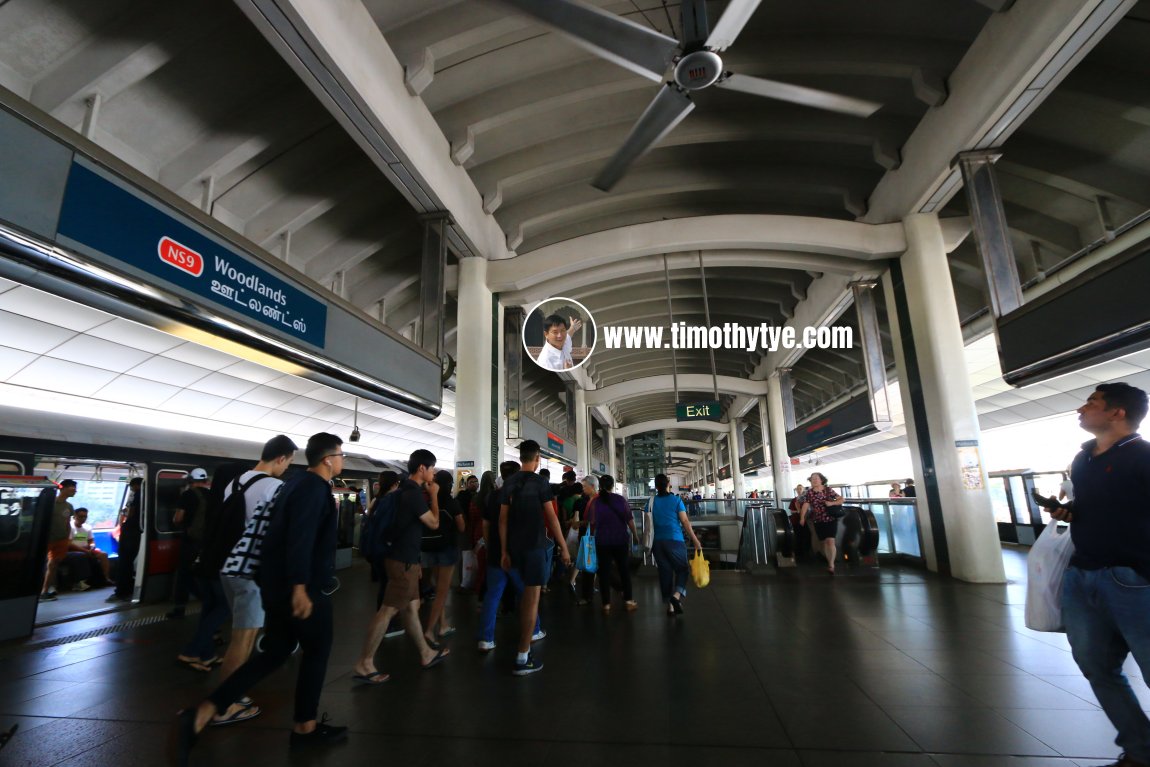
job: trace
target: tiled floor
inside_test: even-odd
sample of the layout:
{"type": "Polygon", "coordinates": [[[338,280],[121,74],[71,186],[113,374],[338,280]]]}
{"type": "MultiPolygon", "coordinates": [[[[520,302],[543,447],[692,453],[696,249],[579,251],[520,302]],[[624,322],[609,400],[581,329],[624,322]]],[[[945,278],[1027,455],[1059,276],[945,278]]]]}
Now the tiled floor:
{"type": "MultiPolygon", "coordinates": [[[[514,627],[511,618],[499,622],[496,651],[487,657],[474,651],[475,606],[467,597],[451,597],[459,631],[449,642],[454,653],[442,667],[423,673],[406,638],[386,639],[378,663],[393,679],[378,688],[356,687],[349,676],[374,599],[363,567],[341,573],[345,587],[337,594],[337,633],[321,709],[352,729],[348,743],[318,753],[297,755],[286,748],[293,676],[291,666],[252,692],[265,714],[248,723],[209,731],[193,754],[195,765],[245,765],[547,765],[551,767],[636,764],[736,767],[740,765],[890,767],[1031,767],[1105,764],[1116,756],[1112,729],[1071,659],[1063,635],[1029,632],[1022,623],[1024,559],[1009,548],[1003,553],[1014,582],[1006,586],[969,585],[901,566],[831,577],[811,568],[763,578],[716,572],[711,587],[691,592],[683,618],[670,620],[657,606],[657,583],[649,574],[637,578],[638,613],[603,616],[597,609],[577,608],[565,592],[545,596],[547,638],[537,646],[546,669],[528,679],[510,676],[514,627]]],[[[156,605],[50,627],[26,643],[0,644],[0,732],[17,722],[21,730],[0,753],[2,765],[160,765],[166,729],[176,709],[200,698],[216,681],[175,666],[172,660],[195,620],[157,623],[49,647],[36,644],[164,611],[156,605]]],[[[1150,693],[1133,662],[1127,667],[1143,704],[1150,706],[1150,693]]]]}

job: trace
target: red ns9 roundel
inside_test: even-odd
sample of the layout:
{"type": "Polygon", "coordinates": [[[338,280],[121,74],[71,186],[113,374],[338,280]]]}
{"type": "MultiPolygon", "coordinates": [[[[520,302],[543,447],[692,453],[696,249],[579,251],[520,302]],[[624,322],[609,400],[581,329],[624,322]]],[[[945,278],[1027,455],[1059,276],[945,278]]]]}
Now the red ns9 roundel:
{"type": "Polygon", "coordinates": [[[198,277],[202,274],[204,265],[203,257],[197,252],[165,236],[158,243],[158,253],[161,260],[170,265],[193,276],[198,277]]]}

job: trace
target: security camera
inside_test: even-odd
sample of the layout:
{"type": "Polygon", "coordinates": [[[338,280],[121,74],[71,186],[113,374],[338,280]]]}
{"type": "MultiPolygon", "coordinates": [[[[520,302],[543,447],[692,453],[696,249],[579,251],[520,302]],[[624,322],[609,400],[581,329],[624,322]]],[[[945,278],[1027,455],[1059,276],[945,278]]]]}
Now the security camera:
{"type": "Polygon", "coordinates": [[[361,437],[361,433],[357,426],[352,431],[349,436],[349,442],[358,442],[361,437]]]}

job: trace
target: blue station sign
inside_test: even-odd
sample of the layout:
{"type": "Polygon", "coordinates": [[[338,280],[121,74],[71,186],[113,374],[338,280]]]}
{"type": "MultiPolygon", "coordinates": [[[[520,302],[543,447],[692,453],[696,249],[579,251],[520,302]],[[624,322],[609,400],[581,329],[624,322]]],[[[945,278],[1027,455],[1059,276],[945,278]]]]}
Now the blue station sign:
{"type": "Polygon", "coordinates": [[[225,308],[258,325],[292,336],[322,350],[326,342],[327,305],[244,255],[175,216],[169,215],[99,172],[79,162],[72,163],[58,226],[58,235],[132,267],[153,278],[182,289],[214,305],[225,308]]]}

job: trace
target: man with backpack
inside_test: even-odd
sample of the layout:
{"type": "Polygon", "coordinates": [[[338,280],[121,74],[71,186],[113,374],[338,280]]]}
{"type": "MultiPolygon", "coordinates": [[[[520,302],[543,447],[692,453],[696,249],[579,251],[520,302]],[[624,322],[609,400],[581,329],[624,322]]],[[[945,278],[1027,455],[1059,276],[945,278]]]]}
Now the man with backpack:
{"type": "MultiPolygon", "coordinates": [[[[201,556],[203,569],[219,573],[224,595],[231,610],[232,620],[231,638],[221,666],[221,680],[225,680],[249,659],[258,633],[264,624],[264,614],[258,585],[243,568],[243,558],[230,556],[248,526],[265,515],[283,484],[281,478],[289,467],[298,447],[285,435],[278,435],[264,444],[260,460],[254,468],[237,476],[223,488],[223,500],[216,527],[201,556]]],[[[242,698],[222,714],[213,717],[212,726],[229,724],[253,718],[261,712],[248,698],[242,698]]]]}
{"type": "Polygon", "coordinates": [[[550,544],[546,535],[547,529],[559,546],[564,565],[570,568],[571,558],[559,525],[551,488],[546,479],[536,473],[540,456],[540,445],[533,440],[526,440],[519,445],[521,469],[504,484],[500,498],[499,533],[501,548],[501,566],[504,571],[516,570],[524,583],[524,591],[519,608],[520,628],[518,652],[513,674],[523,676],[542,670],[543,664],[534,658],[530,652],[532,637],[535,632],[541,590],[549,578],[547,548],[550,544]]]}
{"type": "Polygon", "coordinates": [[[295,474],[282,487],[266,525],[266,535],[244,533],[233,552],[241,572],[255,572],[265,612],[264,651],[248,660],[204,701],[179,713],[170,734],[169,755],[173,763],[186,767],[192,747],[212,718],[225,713],[253,686],[288,662],[298,643],[301,650],[289,746],[293,748],[334,743],[347,738],[347,728],[317,721],[318,706],[333,638],[332,584],[334,577],[338,515],[330,484],[343,470],[342,438],[323,432],[310,437],[305,450],[309,470],[295,474]]]}
{"type": "Polygon", "coordinates": [[[409,477],[400,484],[392,516],[381,520],[384,551],[384,566],[387,582],[383,602],[370,624],[363,651],[353,669],[353,679],[370,685],[383,684],[390,676],[377,670],[374,658],[391,618],[398,615],[408,636],[417,645],[423,670],[430,669],[441,663],[449,653],[448,648],[432,647],[424,636],[418,613],[422,533],[424,529],[436,530],[439,524],[438,487],[434,479],[436,458],[429,450],[419,449],[411,454],[408,464],[409,477]]]}
{"type": "Polygon", "coordinates": [[[210,498],[208,491],[210,483],[207,471],[197,466],[189,474],[190,485],[181,495],[172,518],[173,525],[183,533],[173,595],[173,608],[165,616],[170,619],[183,618],[190,595],[194,593],[202,598],[194,584],[193,565],[198,557],[209,521],[210,498]]]}

